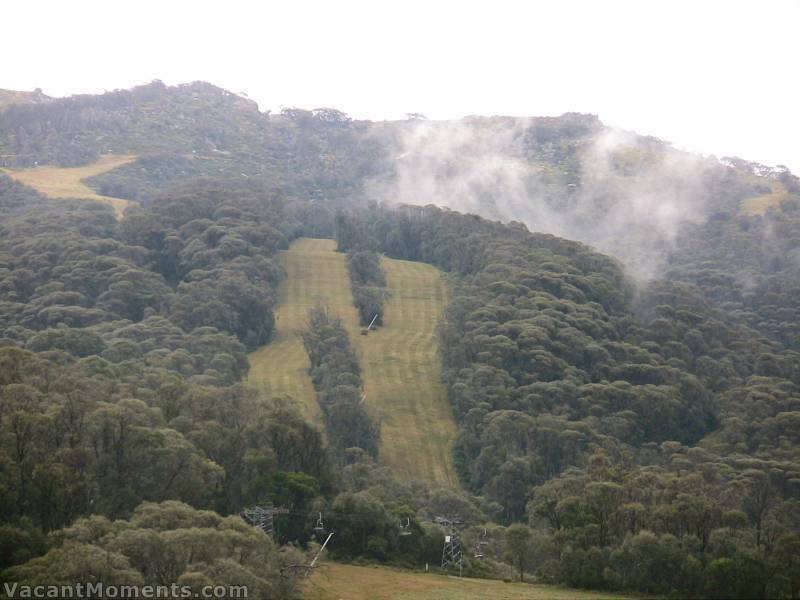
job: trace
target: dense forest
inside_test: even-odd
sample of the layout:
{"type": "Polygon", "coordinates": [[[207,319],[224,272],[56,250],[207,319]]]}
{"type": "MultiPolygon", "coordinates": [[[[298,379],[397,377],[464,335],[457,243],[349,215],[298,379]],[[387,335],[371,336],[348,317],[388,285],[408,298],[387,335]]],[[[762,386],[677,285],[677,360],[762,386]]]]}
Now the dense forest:
{"type": "Polygon", "coordinates": [[[274,252],[302,233],[307,202],[277,202],[274,189],[260,180],[200,180],[176,187],[143,209],[131,209],[120,223],[107,206],[79,201],[51,201],[0,175],[2,332],[0,340],[0,468],[3,474],[0,498],[3,578],[8,581],[59,583],[99,578],[108,583],[186,581],[190,584],[237,584],[239,575],[250,568],[256,590],[278,590],[290,597],[299,574],[288,567],[309,562],[290,548],[276,549],[266,536],[248,532],[229,518],[256,501],[287,505],[292,513],[279,517],[279,542],[314,543],[317,514],[322,510],[339,534],[332,555],[390,560],[408,565],[436,561],[443,532],[430,522],[432,515],[469,506],[477,524],[487,518],[477,500],[452,490],[429,491],[421,485],[403,486],[373,460],[379,430],[362,408],[357,362],[334,316],[312,312],[308,341],[320,402],[328,417],[327,440],[285,400],[260,397],[241,384],[248,368],[247,349],[268,340],[273,326],[273,291],[283,272],[273,259],[274,252]],[[232,526],[242,532],[242,539],[187,559],[187,544],[204,544],[232,526]],[[53,570],[67,556],[81,556],[68,571],[53,570]],[[411,541],[399,535],[402,520],[417,533],[411,541]],[[167,560],[175,567],[166,574],[153,563],[167,560]],[[251,570],[262,556],[269,570],[251,570]]]}
{"type": "MultiPolygon", "coordinates": [[[[616,262],[575,243],[437,209],[408,207],[397,211],[377,210],[338,229],[347,247],[375,244],[390,256],[429,262],[457,275],[454,294],[441,328],[441,347],[449,396],[461,428],[456,450],[461,477],[469,490],[502,507],[501,522],[527,521],[532,527],[529,567],[546,579],[575,586],[635,589],[648,592],[747,598],[796,594],[800,472],[797,455],[800,357],[783,339],[793,339],[790,311],[785,331],[768,312],[720,309],[722,297],[735,293],[725,279],[703,289],[689,283],[677,271],[641,290],[633,288],[616,262]]],[[[766,228],[776,233],[761,256],[751,256],[772,295],[758,294],[763,304],[791,308],[795,303],[781,251],[795,240],[800,214],[794,204],[763,219],[732,219],[743,237],[755,244],[766,228]]],[[[706,234],[693,237],[712,247],[695,249],[697,262],[717,253],[726,261],[732,237],[706,234]]],[[[683,269],[700,276],[688,259],[683,269]]],[[[714,265],[707,265],[705,277],[714,278],[714,265]]]]}
{"type": "MultiPolygon", "coordinates": [[[[457,189],[448,184],[465,167],[454,159],[434,175],[437,186],[408,205],[383,202],[388,184],[404,181],[406,166],[385,162],[413,122],[367,124],[330,109],[264,115],[248,100],[201,83],[171,88],[155,83],[129,91],[11,105],[0,111],[0,152],[9,166],[85,164],[104,152],[139,153],[138,160],[90,181],[100,192],[143,201],[117,221],[110,207],[78,200],[49,200],[0,173],[0,568],[4,582],[247,583],[258,597],[294,597],[300,570],[319,544],[318,515],[337,533],[331,556],[412,566],[439,563],[445,531],[434,517],[458,516],[465,548],[485,543],[481,558],[464,553],[467,574],[537,579],[577,587],[716,598],[799,597],[800,588],[800,183],[790,172],[736,160],[691,162],[704,195],[702,210],[644,248],[652,223],[616,239],[614,257],[555,233],[580,232],[606,208],[644,190],[641,180],[679,159],[662,141],[645,138],[612,156],[612,175],[589,172],[584,155],[604,126],[585,114],[517,122],[476,118],[480,144],[505,130],[516,155],[538,175],[525,182],[527,204],[508,205],[503,185],[457,189]],[[459,429],[454,454],[463,489],[431,489],[423,482],[400,483],[378,460],[379,423],[363,408],[359,358],[337,316],[320,307],[311,311],[303,336],[325,428],[320,432],[287,399],[265,397],[242,385],[249,367],[246,353],[272,340],[277,287],[285,275],[274,255],[299,236],[334,237],[346,260],[360,323],[381,325],[386,291],[379,255],[433,264],[447,273],[451,293],[438,331],[444,383],[459,429]],[[519,208],[521,220],[503,223],[426,204],[442,192],[482,199],[475,212],[502,217],[519,208]],[[286,506],[273,540],[236,516],[254,502],[286,506]],[[778,187],[786,193],[783,202],[760,215],[740,212],[741,201],[778,187]],[[642,248],[649,278],[630,259],[630,249],[642,248]],[[553,209],[571,217],[554,228],[553,209]],[[528,211],[538,197],[547,211],[528,211]],[[588,213],[582,197],[596,193],[588,213]]],[[[679,193],[682,170],[665,181],[679,193]]],[[[395,187],[396,199],[409,200],[407,188],[395,187]]]]}

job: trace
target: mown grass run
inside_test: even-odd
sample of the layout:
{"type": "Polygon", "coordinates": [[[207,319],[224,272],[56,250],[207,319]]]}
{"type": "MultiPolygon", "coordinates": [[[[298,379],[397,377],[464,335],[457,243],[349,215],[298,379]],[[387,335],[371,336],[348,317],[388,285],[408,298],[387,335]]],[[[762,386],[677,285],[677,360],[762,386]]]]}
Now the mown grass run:
{"type": "Polygon", "coordinates": [[[364,336],[353,303],[344,254],[336,253],[334,240],[304,238],[296,241],[277,258],[288,273],[278,292],[276,335],[273,342],[250,354],[251,369],[247,382],[267,395],[292,397],[311,420],[321,425],[320,412],[308,374],[309,362],[298,333],[306,324],[308,309],[317,305],[326,307],[342,319],[355,346],[363,372],[367,408],[381,423],[380,460],[402,480],[419,479],[433,486],[458,484],[452,462],[452,447],[456,433],[456,426],[440,380],[441,370],[436,343],[436,325],[446,302],[446,286],[442,273],[432,266],[420,263],[383,258],[381,264],[387,275],[387,285],[390,296],[385,306],[384,326],[364,336]]]}

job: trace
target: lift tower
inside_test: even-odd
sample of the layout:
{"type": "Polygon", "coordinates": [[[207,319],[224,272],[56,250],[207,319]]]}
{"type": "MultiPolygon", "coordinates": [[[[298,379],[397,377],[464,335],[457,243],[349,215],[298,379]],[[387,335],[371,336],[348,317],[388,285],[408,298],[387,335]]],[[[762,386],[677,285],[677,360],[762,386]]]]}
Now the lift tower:
{"type": "Polygon", "coordinates": [[[445,529],[445,539],[442,552],[442,559],[441,566],[443,570],[451,566],[457,566],[459,570],[459,576],[461,576],[463,568],[461,543],[458,535],[457,526],[463,523],[460,519],[445,517],[436,517],[434,521],[445,529]]]}

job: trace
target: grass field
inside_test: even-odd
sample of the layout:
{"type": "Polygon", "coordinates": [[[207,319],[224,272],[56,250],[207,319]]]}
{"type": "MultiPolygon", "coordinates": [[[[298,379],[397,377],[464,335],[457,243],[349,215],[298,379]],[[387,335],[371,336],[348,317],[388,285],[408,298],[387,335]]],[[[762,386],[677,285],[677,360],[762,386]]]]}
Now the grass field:
{"type": "Polygon", "coordinates": [[[570,589],[544,585],[509,583],[493,580],[459,578],[436,574],[417,573],[383,567],[366,567],[329,563],[325,563],[314,574],[306,585],[303,597],[309,600],[523,600],[598,600],[624,597],[610,594],[570,589]]]}
{"type": "Polygon", "coordinates": [[[456,425],[441,382],[441,370],[436,341],[436,325],[446,303],[446,284],[440,271],[428,264],[383,258],[381,264],[386,273],[390,296],[385,305],[384,326],[363,337],[356,332],[352,334],[360,349],[360,358],[365,377],[366,404],[381,418],[381,460],[402,479],[421,479],[443,485],[457,485],[457,479],[452,462],[452,447],[456,434],[456,425]]]}
{"type": "Polygon", "coordinates": [[[750,216],[763,214],[770,208],[779,207],[782,202],[789,198],[789,194],[782,183],[774,181],[770,183],[773,187],[772,192],[744,200],[741,205],[739,213],[750,216]]]}
{"type": "Polygon", "coordinates": [[[436,347],[435,325],[446,301],[446,285],[439,270],[425,264],[383,258],[382,262],[391,296],[386,305],[383,327],[363,337],[353,303],[344,255],[336,252],[333,240],[299,239],[277,257],[288,273],[278,292],[277,329],[275,341],[250,354],[251,368],[248,383],[268,395],[288,395],[294,398],[308,417],[319,423],[320,413],[308,374],[308,360],[297,331],[305,326],[308,309],[316,305],[326,306],[341,317],[356,348],[362,368],[368,411],[381,421],[380,460],[402,479],[421,479],[435,485],[457,485],[451,453],[456,427],[440,381],[440,367],[436,347]]]}
{"type": "Polygon", "coordinates": [[[130,202],[126,200],[98,194],[82,182],[83,179],[106,172],[135,160],[136,156],[112,155],[104,155],[92,164],[73,168],[62,168],[51,166],[44,166],[27,169],[3,169],[3,172],[21,182],[34,188],[41,193],[52,198],[79,198],[97,201],[112,205],[119,219],[130,202]]]}
{"type": "Polygon", "coordinates": [[[315,305],[327,306],[341,316],[350,326],[357,318],[352,302],[343,256],[335,252],[335,244],[332,240],[300,239],[293,243],[289,250],[279,253],[278,260],[286,271],[287,276],[278,289],[278,303],[276,311],[276,333],[272,342],[250,354],[251,368],[248,377],[248,383],[269,396],[291,396],[309,419],[320,424],[320,410],[316,401],[314,388],[308,375],[309,361],[301,340],[297,332],[305,327],[308,310],[315,305]]]}

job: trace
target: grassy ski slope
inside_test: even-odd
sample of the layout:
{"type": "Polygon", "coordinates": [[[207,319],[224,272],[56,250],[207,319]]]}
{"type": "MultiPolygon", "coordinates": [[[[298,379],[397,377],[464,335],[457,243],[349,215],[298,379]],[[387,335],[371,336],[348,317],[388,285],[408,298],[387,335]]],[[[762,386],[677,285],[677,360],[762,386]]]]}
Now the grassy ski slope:
{"type": "Polygon", "coordinates": [[[353,303],[344,255],[335,251],[335,241],[305,238],[295,241],[289,249],[278,256],[288,276],[280,286],[277,311],[277,332],[274,341],[251,354],[250,384],[268,395],[289,395],[298,402],[307,416],[319,423],[320,416],[312,385],[307,373],[309,363],[297,331],[304,328],[308,309],[316,305],[326,306],[341,317],[356,347],[362,368],[368,410],[382,422],[380,459],[402,479],[420,479],[434,485],[457,485],[451,451],[457,428],[440,381],[440,365],[437,353],[435,327],[446,301],[446,287],[441,272],[427,264],[383,258],[382,262],[391,296],[385,306],[384,326],[363,337],[353,303]]]}

